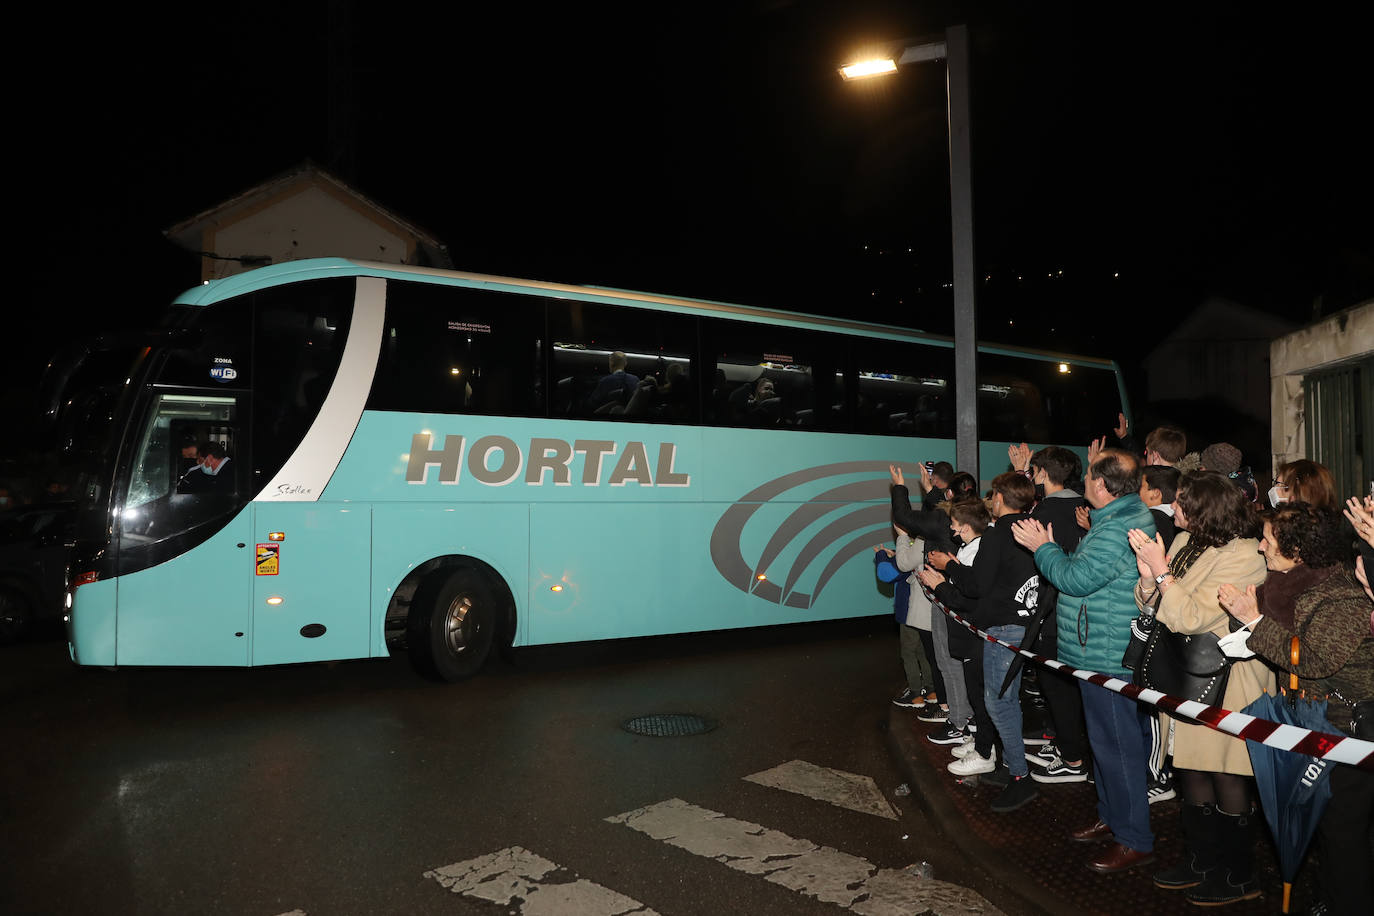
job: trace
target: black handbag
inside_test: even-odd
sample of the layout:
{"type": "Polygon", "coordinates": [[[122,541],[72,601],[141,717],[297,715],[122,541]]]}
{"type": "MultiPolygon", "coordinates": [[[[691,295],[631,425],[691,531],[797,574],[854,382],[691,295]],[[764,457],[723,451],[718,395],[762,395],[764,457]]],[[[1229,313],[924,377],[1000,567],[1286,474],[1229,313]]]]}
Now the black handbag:
{"type": "Polygon", "coordinates": [[[1218,637],[1211,633],[1185,635],[1176,633],[1156,620],[1145,645],[1142,661],[1133,678],[1135,684],[1170,695],[1211,705],[1219,703],[1224,695],[1232,661],[1220,650],[1218,637]]]}

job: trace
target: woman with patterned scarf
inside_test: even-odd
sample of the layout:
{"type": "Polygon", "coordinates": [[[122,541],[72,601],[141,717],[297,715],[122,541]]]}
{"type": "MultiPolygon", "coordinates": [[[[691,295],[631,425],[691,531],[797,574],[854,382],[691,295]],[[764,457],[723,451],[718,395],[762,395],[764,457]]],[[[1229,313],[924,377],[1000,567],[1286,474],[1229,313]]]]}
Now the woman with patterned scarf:
{"type": "MultiPolygon", "coordinates": [[[[1309,698],[1328,698],[1327,717],[1334,728],[1352,735],[1353,703],[1374,698],[1374,638],[1369,631],[1370,601],[1356,578],[1349,560],[1348,533],[1335,511],[1297,502],[1283,504],[1265,520],[1262,548],[1271,574],[1259,589],[1222,585],[1219,599],[1228,612],[1251,631],[1246,646],[1283,672],[1298,674],[1300,687],[1309,698]],[[1300,640],[1299,664],[1291,664],[1290,643],[1295,634],[1300,640]]],[[[1332,797],[1317,830],[1319,850],[1319,884],[1331,913],[1374,913],[1374,887],[1369,866],[1374,859],[1369,833],[1374,811],[1374,774],[1350,766],[1333,764],[1330,779],[1332,797]]]]}

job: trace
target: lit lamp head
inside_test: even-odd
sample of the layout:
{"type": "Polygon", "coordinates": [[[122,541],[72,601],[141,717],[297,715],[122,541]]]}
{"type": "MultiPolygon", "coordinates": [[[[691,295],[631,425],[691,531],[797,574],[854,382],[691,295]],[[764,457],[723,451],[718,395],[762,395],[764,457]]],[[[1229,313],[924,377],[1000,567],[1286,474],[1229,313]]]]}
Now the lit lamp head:
{"type": "Polygon", "coordinates": [[[864,79],[897,71],[897,62],[891,58],[874,58],[853,63],[839,68],[839,72],[845,80],[864,79]]]}

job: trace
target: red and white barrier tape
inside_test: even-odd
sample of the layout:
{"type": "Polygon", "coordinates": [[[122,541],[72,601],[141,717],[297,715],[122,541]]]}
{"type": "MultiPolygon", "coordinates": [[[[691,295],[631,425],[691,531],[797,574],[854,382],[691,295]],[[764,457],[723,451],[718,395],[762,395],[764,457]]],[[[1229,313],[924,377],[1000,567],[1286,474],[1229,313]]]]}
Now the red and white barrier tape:
{"type": "Polygon", "coordinates": [[[946,615],[985,640],[999,644],[1033,661],[1137,700],[1194,720],[1216,730],[1281,749],[1374,771],[1374,742],[1279,723],[1219,707],[1183,699],[1132,684],[1120,678],[1073,667],[1062,662],[1014,646],[979,629],[949,609],[937,603],[946,615]]]}

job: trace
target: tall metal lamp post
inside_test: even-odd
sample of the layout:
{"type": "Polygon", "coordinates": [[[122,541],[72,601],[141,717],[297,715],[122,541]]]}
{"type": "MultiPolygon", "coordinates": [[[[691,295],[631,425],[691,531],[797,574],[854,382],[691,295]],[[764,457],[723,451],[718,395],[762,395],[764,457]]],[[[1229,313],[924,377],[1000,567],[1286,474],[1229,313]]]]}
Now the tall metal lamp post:
{"type": "Polygon", "coordinates": [[[956,442],[956,467],[979,479],[976,364],[976,323],[971,174],[969,58],[968,27],[960,25],[947,28],[944,39],[909,45],[897,57],[862,61],[840,68],[840,72],[847,80],[869,78],[895,72],[902,65],[943,59],[946,65],[950,176],[955,356],[956,442]]]}

